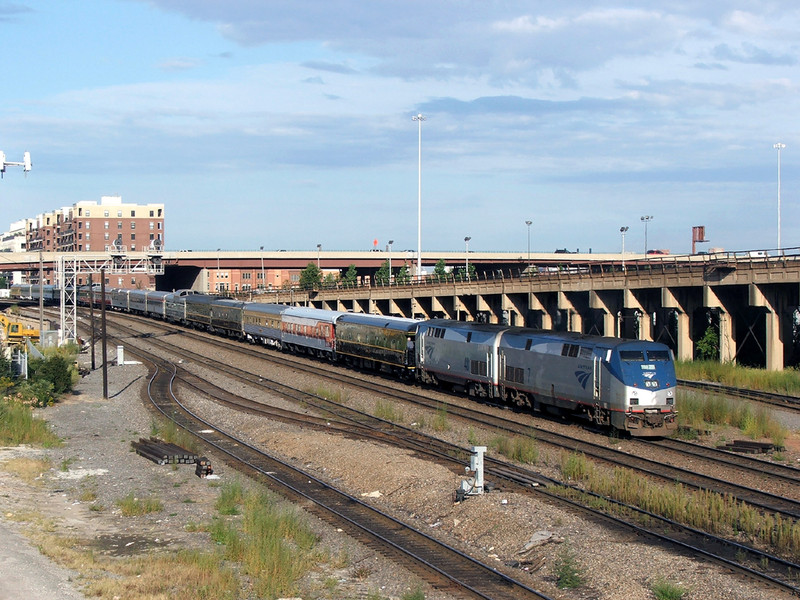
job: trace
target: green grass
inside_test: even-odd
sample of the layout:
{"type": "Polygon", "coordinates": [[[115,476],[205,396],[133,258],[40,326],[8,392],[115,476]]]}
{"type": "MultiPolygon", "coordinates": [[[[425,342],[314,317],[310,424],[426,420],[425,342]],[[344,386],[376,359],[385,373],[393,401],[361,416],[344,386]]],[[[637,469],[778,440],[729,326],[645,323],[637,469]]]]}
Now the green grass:
{"type": "Polygon", "coordinates": [[[770,371],[714,361],[676,361],[676,374],[679,379],[713,382],[736,387],[794,395],[800,394],[800,371],[795,368],[788,368],[781,371],[770,371]]]}
{"type": "Polygon", "coordinates": [[[539,459],[539,451],[537,442],[533,435],[526,437],[521,437],[517,436],[511,437],[502,436],[494,438],[490,444],[498,453],[512,460],[526,464],[536,464],[539,459]]]}
{"type": "Polygon", "coordinates": [[[782,447],[790,432],[776,420],[772,410],[761,405],[755,405],[745,400],[730,399],[719,395],[685,390],[679,400],[678,418],[680,427],[704,431],[710,425],[727,425],[738,429],[745,435],[753,439],[769,438],[778,447],[782,447]]]}
{"type": "Polygon", "coordinates": [[[0,404],[0,445],[7,446],[14,446],[22,444],[29,444],[48,448],[60,445],[61,441],[51,430],[47,422],[34,417],[31,407],[13,399],[1,399],[0,404]]]}
{"type": "Polygon", "coordinates": [[[278,504],[272,495],[262,492],[249,492],[244,495],[242,516],[233,521],[217,517],[211,522],[210,531],[212,539],[225,547],[224,554],[226,559],[240,563],[244,574],[251,578],[253,594],[257,597],[271,598],[288,595],[298,595],[297,582],[311,568],[322,559],[315,552],[317,537],[301,518],[296,508],[278,504]]]}
{"type": "Polygon", "coordinates": [[[215,505],[216,509],[223,515],[236,515],[241,513],[240,507],[244,502],[245,495],[241,482],[235,481],[233,482],[224,484],[221,488],[219,497],[215,505]]]}
{"type": "Polygon", "coordinates": [[[580,587],[585,583],[585,577],[582,572],[572,549],[566,543],[560,550],[554,564],[554,572],[556,579],[556,584],[559,589],[572,589],[580,587]]]}
{"type": "Polygon", "coordinates": [[[160,419],[158,422],[154,421],[151,424],[151,436],[156,437],[166,442],[174,444],[191,452],[192,453],[199,454],[199,447],[197,439],[190,433],[176,425],[173,421],[166,419],[160,419]]]}
{"type": "Polygon", "coordinates": [[[671,583],[662,577],[658,577],[651,585],[651,590],[657,600],[681,600],[688,592],[688,590],[677,584],[671,583]]]}
{"type": "Polygon", "coordinates": [[[402,423],[404,419],[403,413],[393,403],[380,400],[376,402],[374,412],[375,417],[394,423],[402,423]]]}
{"type": "Polygon", "coordinates": [[[123,498],[114,502],[121,510],[123,516],[139,516],[163,510],[163,503],[158,499],[154,497],[140,498],[136,497],[132,492],[123,498]]]}
{"type": "MultiPolygon", "coordinates": [[[[704,490],[693,491],[680,484],[661,484],[644,477],[630,469],[618,467],[611,469],[597,466],[580,454],[563,452],[560,459],[562,476],[567,480],[580,483],[583,489],[653,513],[714,534],[733,537],[740,535],[769,547],[777,552],[790,554],[795,559],[800,557],[800,522],[766,514],[733,497],[704,490]]],[[[573,487],[563,488],[564,495],[578,497],[587,502],[599,502],[573,487]]],[[[600,501],[604,510],[617,510],[612,504],[600,501]]]]}

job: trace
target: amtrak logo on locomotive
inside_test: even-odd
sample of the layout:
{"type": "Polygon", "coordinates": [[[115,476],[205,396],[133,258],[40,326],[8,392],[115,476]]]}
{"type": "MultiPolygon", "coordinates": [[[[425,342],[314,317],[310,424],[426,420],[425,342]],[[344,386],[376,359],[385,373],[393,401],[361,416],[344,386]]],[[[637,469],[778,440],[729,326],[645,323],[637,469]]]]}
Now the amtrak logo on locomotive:
{"type": "Polygon", "coordinates": [[[591,375],[590,371],[582,370],[578,370],[574,373],[583,389],[586,389],[587,384],[591,375]]]}

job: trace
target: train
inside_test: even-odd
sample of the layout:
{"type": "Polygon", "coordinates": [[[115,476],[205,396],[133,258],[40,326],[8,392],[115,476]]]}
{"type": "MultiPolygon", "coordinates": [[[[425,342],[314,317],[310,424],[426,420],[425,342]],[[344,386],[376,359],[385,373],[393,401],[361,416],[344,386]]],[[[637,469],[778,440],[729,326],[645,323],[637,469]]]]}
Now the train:
{"type": "Polygon", "coordinates": [[[409,382],[450,390],[482,401],[503,403],[521,410],[578,416],[601,426],[636,437],[666,437],[677,429],[676,379],[672,349],[661,343],[503,325],[440,319],[425,320],[246,301],[185,290],[171,292],[106,288],[104,298],[98,288],[80,287],[76,296],[79,304],[105,305],[112,310],[142,315],[287,352],[312,356],[343,364],[351,368],[378,371],[409,382]]]}

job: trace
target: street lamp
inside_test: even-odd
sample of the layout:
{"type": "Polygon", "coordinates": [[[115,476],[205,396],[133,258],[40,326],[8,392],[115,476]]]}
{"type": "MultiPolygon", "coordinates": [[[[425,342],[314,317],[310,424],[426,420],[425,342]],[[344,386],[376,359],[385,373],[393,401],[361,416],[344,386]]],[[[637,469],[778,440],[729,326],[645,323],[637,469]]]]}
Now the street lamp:
{"type": "Polygon", "coordinates": [[[645,233],[644,240],[645,245],[644,250],[646,256],[648,247],[647,240],[647,232],[648,224],[654,217],[651,215],[641,216],[640,220],[644,223],[645,230],[644,228],[645,233]]]}
{"type": "Polygon", "coordinates": [[[417,261],[417,276],[420,277],[422,273],[421,258],[421,124],[427,119],[421,114],[412,117],[412,120],[418,122],[418,128],[419,132],[418,137],[418,238],[417,261]]]}
{"type": "Polygon", "coordinates": [[[530,275],[531,264],[530,255],[530,228],[532,224],[532,220],[526,220],[525,223],[527,227],[527,247],[528,261],[529,277],[530,275]]]}
{"type": "Polygon", "coordinates": [[[620,227],[620,231],[622,240],[622,252],[621,250],[622,258],[622,267],[623,273],[625,270],[625,233],[629,230],[629,226],[620,227]]]}
{"type": "Polygon", "coordinates": [[[472,238],[470,236],[466,236],[464,239],[465,243],[465,277],[469,280],[468,258],[469,246],[469,242],[472,238]]]}
{"type": "Polygon", "coordinates": [[[774,144],[773,148],[777,150],[777,170],[778,176],[777,181],[778,185],[777,190],[777,205],[778,209],[777,216],[777,248],[781,250],[781,150],[787,146],[781,142],[774,144]]]}
{"type": "Polygon", "coordinates": [[[393,240],[389,240],[387,245],[388,247],[388,251],[389,255],[388,259],[389,271],[389,285],[391,285],[392,277],[392,264],[391,262],[392,258],[391,251],[392,253],[392,248],[393,240]]]}
{"type": "Polygon", "coordinates": [[[317,264],[318,270],[321,270],[320,265],[320,256],[322,244],[317,244],[318,255],[317,260],[317,264]]]}

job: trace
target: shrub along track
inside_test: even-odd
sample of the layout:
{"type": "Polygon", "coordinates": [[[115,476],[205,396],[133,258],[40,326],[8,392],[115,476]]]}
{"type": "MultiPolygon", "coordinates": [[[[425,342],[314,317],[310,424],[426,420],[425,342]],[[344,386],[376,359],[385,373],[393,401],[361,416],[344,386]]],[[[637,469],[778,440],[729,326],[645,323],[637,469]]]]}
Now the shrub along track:
{"type": "MultiPolygon", "coordinates": [[[[238,381],[269,389],[306,406],[312,406],[330,417],[312,423],[308,416],[269,408],[234,396],[180,370],[180,377],[216,399],[253,411],[268,411],[271,419],[299,419],[307,426],[323,427],[329,431],[335,429],[363,439],[367,437],[408,448],[439,461],[448,461],[450,468],[456,472],[462,469],[469,454],[467,450],[352,410],[314,395],[265,380],[262,376],[246,372],[220,363],[218,354],[211,358],[180,350],[184,360],[201,364],[218,371],[223,371],[238,381]]],[[[604,513],[595,513],[639,532],[679,546],[702,556],[711,557],[731,567],[794,592],[800,591],[792,582],[800,566],[750,547],[694,530],[655,515],[647,514],[635,507],[627,506],[595,495],[595,501],[616,505],[616,511],[628,515],[625,521],[604,513]],[[650,525],[640,525],[633,521],[646,522],[650,525]],[[661,533],[668,527],[670,534],[661,533]]],[[[564,501],[562,484],[525,469],[486,457],[487,474],[531,491],[531,485],[540,485],[536,492],[547,495],[551,500],[564,501]]],[[[541,430],[536,432],[537,439],[552,438],[546,441],[571,451],[578,447],[605,460],[627,463],[633,457],[604,447],[567,438],[560,440],[550,432],[541,430]]],[[[491,426],[520,435],[530,435],[530,429],[504,419],[491,417],[491,426]]],[[[280,357],[281,362],[290,362],[292,367],[317,371],[318,363],[311,366],[304,362],[271,353],[255,352],[260,359],[280,357]]],[[[464,418],[478,419],[482,427],[487,425],[488,415],[453,405],[448,407],[448,414],[463,413],[464,418]]],[[[378,384],[381,393],[414,397],[415,402],[421,402],[419,395],[378,384]]],[[[170,352],[176,351],[158,336],[149,333],[141,336],[170,352]]],[[[221,344],[229,343],[202,335],[197,339],[213,344],[217,353],[221,344]]],[[[373,386],[345,375],[348,385],[373,386]]],[[[234,352],[254,351],[238,344],[229,344],[234,352]]],[[[441,401],[428,401],[427,406],[435,411],[441,401]]],[[[570,501],[579,510],[593,510],[582,504],[570,501]]],[[[673,481],[675,475],[662,475],[673,481]]],[[[133,340],[128,333],[129,343],[133,340]]]]}

